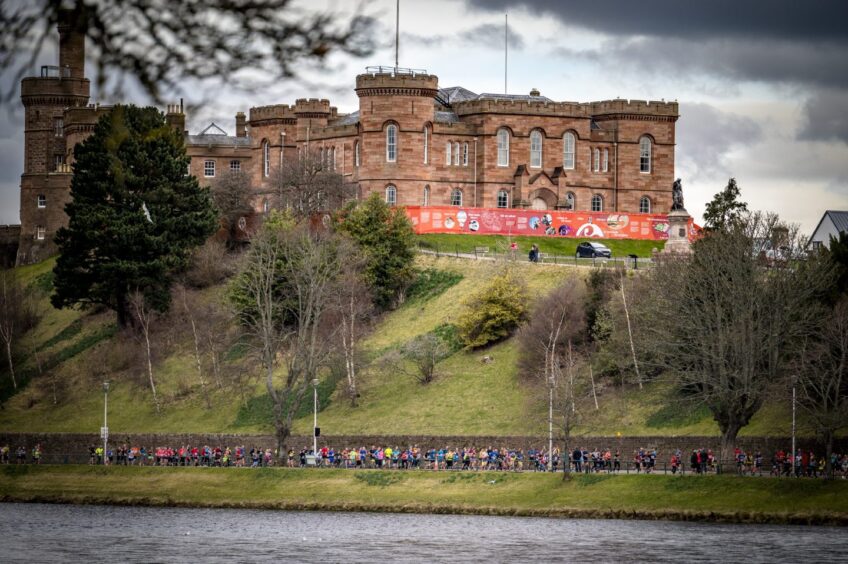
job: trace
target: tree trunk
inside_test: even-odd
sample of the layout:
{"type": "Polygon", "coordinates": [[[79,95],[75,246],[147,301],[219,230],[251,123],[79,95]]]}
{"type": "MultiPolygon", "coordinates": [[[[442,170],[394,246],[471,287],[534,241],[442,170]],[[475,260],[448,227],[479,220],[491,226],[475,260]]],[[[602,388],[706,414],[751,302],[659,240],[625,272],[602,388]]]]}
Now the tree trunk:
{"type": "Polygon", "coordinates": [[[151,350],[149,336],[149,332],[145,325],[144,332],[146,346],[147,364],[149,378],[149,382],[151,387],[154,403],[157,414],[160,413],[160,408],[157,395],[154,379],[151,356],[151,350]]]}
{"type": "Polygon", "coordinates": [[[205,405],[208,410],[211,406],[209,396],[204,381],[200,349],[200,340],[195,321],[187,302],[185,287],[182,287],[182,298],[184,309],[187,315],[191,325],[194,341],[194,347],[196,366],[198,372],[202,395],[204,396],[205,405]]]}
{"type": "Polygon", "coordinates": [[[629,313],[629,311],[626,300],[626,296],[624,280],[624,276],[622,274],[621,287],[622,301],[625,314],[629,340],[633,363],[636,374],[639,387],[641,390],[643,387],[642,380],[638,364],[633,337],[629,313]]]}
{"type": "Polygon", "coordinates": [[[829,479],[833,478],[833,470],[831,457],[833,452],[833,441],[834,433],[831,431],[826,431],[825,435],[826,457],[826,477],[829,479]]]}
{"type": "Polygon", "coordinates": [[[10,374],[13,385],[13,389],[17,389],[16,379],[14,371],[12,354],[11,349],[11,339],[5,340],[6,346],[7,357],[10,374]]]}
{"type": "Polygon", "coordinates": [[[735,422],[733,422],[726,425],[722,430],[719,463],[722,464],[734,462],[734,450],[737,437],[742,425],[735,422]]]}

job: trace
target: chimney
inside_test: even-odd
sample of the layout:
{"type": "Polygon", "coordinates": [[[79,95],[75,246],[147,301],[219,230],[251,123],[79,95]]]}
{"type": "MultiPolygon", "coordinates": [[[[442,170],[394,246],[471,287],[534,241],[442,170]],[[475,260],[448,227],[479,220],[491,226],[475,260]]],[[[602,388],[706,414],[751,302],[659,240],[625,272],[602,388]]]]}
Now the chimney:
{"type": "Polygon", "coordinates": [[[180,104],[168,104],[165,118],[166,116],[166,122],[178,132],[185,133],[185,115],[183,111],[183,102],[181,98],[180,104]]]}
{"type": "Polygon", "coordinates": [[[236,137],[246,137],[246,118],[244,112],[237,112],[235,117],[236,129],[236,137]]]}
{"type": "Polygon", "coordinates": [[[85,43],[84,17],[79,10],[60,9],[58,16],[59,48],[59,55],[60,77],[65,78],[75,78],[80,79],[84,78],[85,43]]]}
{"type": "Polygon", "coordinates": [[[540,91],[536,88],[532,88],[529,95],[537,97],[540,96],[540,91]]]}

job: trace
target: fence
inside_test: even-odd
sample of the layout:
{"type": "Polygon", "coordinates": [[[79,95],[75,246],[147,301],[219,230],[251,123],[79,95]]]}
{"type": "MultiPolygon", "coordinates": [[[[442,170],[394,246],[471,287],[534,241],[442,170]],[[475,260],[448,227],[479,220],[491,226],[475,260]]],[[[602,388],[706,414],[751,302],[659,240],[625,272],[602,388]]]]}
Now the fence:
{"type": "MultiPolygon", "coordinates": [[[[540,253],[536,262],[564,266],[577,266],[601,268],[621,268],[638,270],[651,268],[654,264],[651,258],[633,256],[605,258],[604,257],[580,258],[575,255],[563,255],[547,253],[540,253]]],[[[458,244],[452,248],[436,244],[424,243],[418,243],[418,252],[425,254],[431,254],[437,257],[449,257],[478,260],[503,260],[519,262],[524,261],[529,262],[526,254],[515,251],[493,251],[487,247],[477,247],[461,250],[458,244]]]]}

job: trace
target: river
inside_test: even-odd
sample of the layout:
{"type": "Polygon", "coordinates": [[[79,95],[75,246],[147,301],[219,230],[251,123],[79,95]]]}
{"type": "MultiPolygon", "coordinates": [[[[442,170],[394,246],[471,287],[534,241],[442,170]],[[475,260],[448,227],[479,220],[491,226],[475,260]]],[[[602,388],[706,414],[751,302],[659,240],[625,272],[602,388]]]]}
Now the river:
{"type": "Polygon", "coordinates": [[[676,522],[433,515],[308,512],[20,504],[0,504],[0,562],[180,561],[191,562],[304,561],[460,562],[565,561],[596,562],[628,561],[685,562],[773,562],[777,561],[844,562],[848,559],[848,535],[843,528],[763,525],[731,525],[676,522]]]}

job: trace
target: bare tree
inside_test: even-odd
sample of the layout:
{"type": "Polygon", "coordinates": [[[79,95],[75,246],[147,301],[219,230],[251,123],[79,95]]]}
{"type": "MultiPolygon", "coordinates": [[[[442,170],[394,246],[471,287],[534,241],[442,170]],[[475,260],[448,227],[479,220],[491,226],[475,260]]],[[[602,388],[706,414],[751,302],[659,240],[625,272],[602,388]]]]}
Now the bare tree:
{"type": "Polygon", "coordinates": [[[373,20],[357,9],[348,21],[340,22],[338,16],[328,11],[311,13],[296,8],[291,0],[252,0],[246,3],[227,0],[99,0],[32,0],[24,2],[0,2],[0,75],[11,75],[8,89],[2,92],[2,101],[7,102],[16,95],[18,82],[33,66],[54,35],[56,25],[61,21],[85,36],[89,57],[94,63],[98,89],[120,97],[125,80],[132,79],[157,103],[163,103],[163,97],[205,81],[247,90],[294,77],[304,62],[321,66],[330,53],[341,52],[357,56],[370,54],[374,47],[373,20]]]}
{"type": "Polygon", "coordinates": [[[231,248],[237,244],[238,238],[239,223],[241,219],[250,214],[253,210],[252,202],[254,195],[254,190],[251,184],[250,174],[240,171],[227,170],[217,177],[211,188],[211,194],[213,202],[227,231],[227,245],[231,248]]]}
{"type": "Polygon", "coordinates": [[[283,167],[274,169],[269,185],[274,192],[268,194],[276,210],[288,210],[296,219],[312,218],[316,213],[336,211],[356,195],[356,186],[345,182],[343,176],[336,171],[335,154],[326,149],[313,149],[283,163],[283,167]]]}
{"type": "Polygon", "coordinates": [[[137,290],[130,295],[130,305],[135,324],[140,332],[140,336],[144,343],[146,358],[146,366],[149,384],[151,389],[154,405],[157,413],[160,413],[160,406],[155,383],[153,369],[150,333],[151,323],[155,313],[147,304],[144,294],[137,290]]]}
{"type": "Polygon", "coordinates": [[[198,380],[207,410],[211,407],[210,398],[206,385],[203,368],[201,346],[202,348],[202,340],[196,319],[196,313],[198,309],[198,305],[194,299],[189,298],[187,288],[181,284],[174,289],[178,296],[184,318],[191,330],[193,341],[195,364],[198,375],[198,380]]]}
{"type": "Polygon", "coordinates": [[[804,263],[784,261],[766,269],[756,257],[757,241],[772,239],[777,229],[786,243],[787,257],[797,256],[799,245],[796,229],[787,230],[774,215],[753,214],[723,230],[712,232],[694,244],[691,258],[672,257],[661,260],[649,278],[651,292],[642,292],[639,306],[644,334],[643,346],[650,347],[659,366],[674,375],[680,388],[685,389],[692,399],[709,408],[721,431],[721,460],[729,460],[738,433],[761,407],[768,387],[783,376],[797,345],[814,328],[819,312],[814,300],[829,284],[830,276],[825,266],[817,260],[804,263]]]}
{"type": "Polygon", "coordinates": [[[398,350],[390,352],[382,359],[381,364],[387,369],[392,370],[413,378],[422,385],[430,384],[437,376],[437,364],[449,356],[451,351],[449,345],[444,340],[434,333],[427,333],[418,336],[405,344],[398,350]]]}
{"type": "Polygon", "coordinates": [[[831,462],[834,438],[839,430],[848,427],[848,298],[843,298],[836,306],[830,315],[824,316],[820,328],[805,341],[796,365],[797,384],[800,390],[799,404],[809,417],[826,448],[827,475],[832,476],[833,470],[831,462]]]}
{"type": "Polygon", "coordinates": [[[13,353],[14,343],[18,338],[35,325],[37,317],[31,301],[23,287],[10,270],[0,270],[0,337],[3,341],[8,367],[13,389],[17,389],[17,382],[14,368],[13,353]]]}

